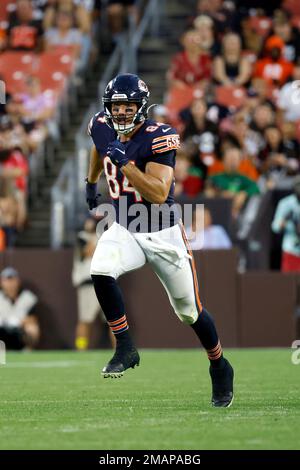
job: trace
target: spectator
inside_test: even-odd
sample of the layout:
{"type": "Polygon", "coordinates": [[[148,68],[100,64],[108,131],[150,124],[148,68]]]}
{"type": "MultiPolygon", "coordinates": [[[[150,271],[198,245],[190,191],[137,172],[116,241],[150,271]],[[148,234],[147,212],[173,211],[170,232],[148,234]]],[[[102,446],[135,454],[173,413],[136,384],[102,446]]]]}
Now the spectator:
{"type": "Polygon", "coordinates": [[[190,29],[184,33],[181,41],[184,50],[178,53],[173,57],[170,68],[167,74],[169,85],[183,88],[187,85],[201,85],[201,82],[206,81],[211,78],[211,60],[209,55],[201,53],[199,34],[196,30],[190,29]]]}
{"type": "Polygon", "coordinates": [[[4,341],[7,349],[20,350],[26,348],[31,349],[37,345],[40,335],[40,331],[38,319],[38,299],[30,290],[22,288],[20,277],[17,271],[11,267],[7,267],[0,274],[1,285],[0,296],[0,339],[4,341]]]}
{"type": "MultiPolygon", "coordinates": [[[[0,251],[3,251],[5,248],[14,246],[16,239],[18,220],[18,213],[19,207],[14,188],[10,180],[7,179],[0,176],[0,221],[1,243],[1,247],[0,251]]],[[[0,153],[0,163],[1,161],[1,151],[0,153]]]]}
{"type": "Polygon", "coordinates": [[[259,77],[255,77],[251,79],[251,84],[249,89],[250,93],[252,92],[257,94],[257,99],[258,97],[259,104],[272,104],[270,98],[272,90],[269,83],[264,79],[259,77]]]}
{"type": "Polygon", "coordinates": [[[275,187],[280,182],[283,177],[287,177],[297,172],[299,165],[299,144],[295,141],[288,139],[283,140],[282,132],[277,126],[273,125],[266,128],[264,133],[266,145],[259,155],[261,175],[260,183],[271,189],[275,187]]]}
{"type": "Polygon", "coordinates": [[[209,16],[205,15],[200,15],[195,19],[193,24],[195,28],[199,35],[199,40],[200,46],[202,53],[205,53],[212,57],[216,55],[219,51],[219,45],[215,38],[214,29],[214,22],[209,16]]]}
{"type": "Polygon", "coordinates": [[[296,138],[296,127],[294,122],[284,121],[282,124],[283,151],[285,155],[286,155],[288,159],[289,169],[289,174],[293,174],[299,171],[300,159],[300,146],[299,142],[296,138]]]}
{"type": "Polygon", "coordinates": [[[285,120],[294,122],[300,120],[300,89],[299,85],[300,75],[300,62],[297,62],[294,67],[292,75],[292,80],[285,84],[280,90],[278,95],[277,106],[281,112],[280,114],[285,120]]]}
{"type": "Polygon", "coordinates": [[[194,197],[202,190],[205,177],[205,172],[201,166],[193,164],[192,161],[193,155],[191,147],[185,142],[177,152],[175,174],[174,174],[176,183],[174,191],[175,196],[184,195],[194,197]]]}
{"type": "Polygon", "coordinates": [[[242,209],[248,197],[259,193],[259,190],[255,182],[251,180],[239,172],[239,168],[241,161],[241,150],[236,147],[229,147],[224,152],[223,160],[224,168],[224,172],[209,177],[206,183],[206,192],[207,197],[214,197],[219,196],[232,199],[232,215],[236,218],[242,209]]]}
{"type": "MultiPolygon", "coordinates": [[[[77,288],[78,312],[78,321],[76,331],[76,339],[75,341],[76,349],[81,350],[87,349],[90,343],[91,326],[99,313],[101,314],[101,318],[105,320],[103,312],[99,310],[99,304],[94,291],[92,280],[90,274],[90,270],[91,260],[97,244],[96,225],[94,219],[88,218],[85,222],[83,230],[79,232],[77,239],[77,246],[75,251],[72,277],[74,286],[77,288]]],[[[114,336],[109,329],[112,346],[114,346],[114,336]]]]}
{"type": "Polygon", "coordinates": [[[275,124],[275,113],[273,108],[270,104],[267,103],[259,105],[253,112],[252,120],[249,127],[251,131],[251,139],[248,143],[249,154],[254,155],[259,153],[263,149],[265,145],[264,134],[266,128],[270,126],[275,124]]]}
{"type": "Polygon", "coordinates": [[[245,107],[239,110],[233,115],[231,119],[228,127],[226,130],[237,140],[238,144],[243,150],[245,154],[251,157],[256,156],[258,151],[264,144],[262,136],[250,128],[250,118],[245,105],[245,107]]]}
{"type": "Polygon", "coordinates": [[[239,35],[232,33],[227,33],[223,39],[223,48],[222,55],[215,58],[213,67],[214,71],[213,74],[214,78],[218,84],[228,86],[245,86],[248,84],[251,74],[251,68],[249,60],[241,55],[241,41],[239,35]]]}
{"type": "Polygon", "coordinates": [[[231,241],[225,229],[220,225],[213,224],[211,213],[208,208],[202,208],[202,206],[197,208],[193,213],[193,217],[192,226],[187,228],[187,237],[192,250],[209,249],[230,249],[232,245],[231,241]]]}
{"type": "Polygon", "coordinates": [[[283,234],[282,249],[282,255],[281,268],[282,272],[300,272],[300,174],[294,179],[294,189],[293,194],[282,199],[278,204],[272,224],[272,229],[275,233],[279,233],[283,234]]]}
{"type": "Polygon", "coordinates": [[[9,20],[8,31],[7,29],[8,45],[9,49],[14,50],[34,51],[37,52],[42,50],[43,46],[43,29],[40,21],[34,19],[33,10],[31,0],[17,0],[16,5],[16,11],[11,14],[9,20]]]}
{"type": "Polygon", "coordinates": [[[265,57],[257,61],[255,65],[254,72],[254,77],[264,78],[270,85],[274,85],[278,87],[283,85],[293,73],[293,66],[292,62],[287,61],[282,55],[283,54],[284,44],[283,40],[277,36],[272,36],[267,39],[265,46],[265,57]]]}
{"type": "Polygon", "coordinates": [[[217,32],[223,34],[227,31],[232,29],[235,19],[235,13],[234,6],[233,2],[225,2],[222,0],[198,0],[197,5],[197,15],[206,15],[212,18],[214,22],[217,32]]]}
{"type": "Polygon", "coordinates": [[[58,136],[58,131],[57,126],[53,119],[55,111],[55,100],[54,93],[49,90],[42,92],[41,87],[40,78],[29,75],[26,79],[26,88],[25,92],[18,95],[21,105],[20,110],[22,118],[22,122],[29,133],[30,137],[28,140],[32,151],[36,150],[41,143],[46,139],[49,130],[54,138],[58,136]]]}
{"type": "Polygon", "coordinates": [[[296,61],[300,54],[300,34],[297,28],[292,26],[289,16],[285,11],[281,10],[277,10],[274,15],[273,22],[273,26],[274,34],[282,39],[284,43],[283,54],[284,59],[290,62],[296,62],[296,61]]]}
{"type": "Polygon", "coordinates": [[[89,35],[91,31],[91,14],[82,0],[48,0],[44,16],[44,20],[43,22],[45,31],[55,27],[57,20],[57,14],[61,11],[68,13],[70,13],[72,20],[72,26],[79,29],[83,35],[89,35]]]}
{"type": "Polygon", "coordinates": [[[72,51],[76,60],[76,67],[78,71],[84,70],[88,66],[91,49],[91,39],[89,35],[83,35],[79,29],[74,27],[73,16],[72,12],[61,9],[57,12],[56,21],[56,26],[46,31],[45,39],[46,49],[51,50],[55,50],[59,47],[66,47],[72,51]]]}
{"type": "Polygon", "coordinates": [[[120,34],[125,30],[129,21],[132,21],[133,25],[137,25],[139,17],[139,13],[137,8],[135,0],[108,0],[107,4],[107,8],[108,22],[109,28],[114,38],[117,39],[120,34]]]}
{"type": "Polygon", "coordinates": [[[79,29],[74,27],[73,16],[71,12],[64,10],[59,10],[56,15],[55,20],[55,26],[47,30],[45,35],[46,49],[55,49],[56,47],[65,46],[69,48],[73,51],[75,58],[79,58],[81,51],[81,39],[82,35],[79,29]]]}
{"type": "Polygon", "coordinates": [[[212,135],[212,139],[215,145],[218,140],[218,128],[216,124],[207,118],[207,106],[206,102],[204,98],[198,98],[194,99],[190,107],[180,112],[180,117],[184,124],[183,137],[184,141],[185,140],[190,137],[195,137],[194,141],[200,141],[201,134],[205,133],[209,133],[212,135]]]}
{"type": "Polygon", "coordinates": [[[9,131],[0,131],[0,174],[2,179],[7,181],[7,184],[13,188],[13,194],[18,206],[16,229],[21,230],[24,226],[27,216],[26,200],[27,198],[27,177],[29,169],[28,163],[26,158],[19,150],[11,148],[11,144],[9,140],[9,131]]]}
{"type": "Polygon", "coordinates": [[[240,22],[241,30],[241,37],[243,45],[243,49],[249,54],[249,58],[255,61],[261,50],[263,39],[263,37],[257,33],[251,24],[251,17],[247,16],[242,18],[240,22]]]}

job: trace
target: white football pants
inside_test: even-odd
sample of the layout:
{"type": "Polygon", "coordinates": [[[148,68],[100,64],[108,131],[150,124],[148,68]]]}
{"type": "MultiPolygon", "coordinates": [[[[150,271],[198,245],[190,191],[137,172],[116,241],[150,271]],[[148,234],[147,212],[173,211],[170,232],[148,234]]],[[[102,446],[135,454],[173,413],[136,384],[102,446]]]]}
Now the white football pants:
{"type": "Polygon", "coordinates": [[[202,308],[199,296],[196,272],[192,253],[189,249],[183,227],[177,224],[173,227],[152,233],[132,233],[115,221],[110,228],[102,234],[98,242],[91,264],[91,274],[111,276],[116,279],[124,273],[141,268],[146,262],[150,264],[166,290],[172,307],[180,320],[188,324],[193,324],[197,319],[202,308]]]}

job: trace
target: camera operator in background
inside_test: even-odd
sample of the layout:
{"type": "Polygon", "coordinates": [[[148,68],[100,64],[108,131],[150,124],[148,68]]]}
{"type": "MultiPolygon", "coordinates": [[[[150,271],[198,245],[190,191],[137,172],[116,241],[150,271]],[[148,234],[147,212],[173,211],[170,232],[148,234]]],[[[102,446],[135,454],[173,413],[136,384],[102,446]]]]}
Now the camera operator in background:
{"type": "Polygon", "coordinates": [[[272,224],[272,231],[279,234],[283,232],[281,272],[300,272],[300,174],[294,178],[294,189],[293,194],[283,198],[278,204],[272,224]]]}
{"type": "Polygon", "coordinates": [[[6,267],[0,274],[0,340],[4,341],[7,349],[16,350],[20,350],[24,349],[31,350],[37,346],[40,336],[40,329],[38,317],[39,310],[38,297],[31,291],[23,287],[19,273],[12,267],[6,267]]]}
{"type": "Polygon", "coordinates": [[[300,175],[296,175],[294,182],[294,189],[293,194],[282,199],[278,204],[272,224],[272,230],[278,234],[283,233],[282,252],[281,271],[285,273],[299,273],[296,280],[297,284],[297,296],[295,313],[297,337],[300,337],[300,179],[300,175]]]}
{"type": "MultiPolygon", "coordinates": [[[[76,331],[75,345],[77,350],[85,350],[89,348],[90,343],[91,327],[98,314],[103,318],[103,313],[99,307],[99,304],[95,295],[92,281],[90,275],[90,268],[91,262],[96,246],[98,239],[96,233],[96,223],[95,219],[89,217],[85,221],[83,229],[77,234],[77,242],[74,255],[73,269],[72,276],[73,284],[77,290],[78,316],[78,321],[76,331]]],[[[114,337],[109,330],[110,340],[113,347],[114,341],[114,337]]]]}

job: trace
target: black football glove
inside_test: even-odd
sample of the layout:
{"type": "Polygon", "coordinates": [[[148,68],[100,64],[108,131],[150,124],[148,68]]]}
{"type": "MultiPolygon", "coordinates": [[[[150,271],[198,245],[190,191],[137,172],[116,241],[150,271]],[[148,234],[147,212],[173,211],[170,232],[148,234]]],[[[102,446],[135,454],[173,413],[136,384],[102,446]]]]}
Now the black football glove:
{"type": "Polygon", "coordinates": [[[99,205],[101,194],[97,193],[97,183],[90,183],[86,177],[86,201],[89,207],[89,211],[95,208],[99,205]]]}
{"type": "Polygon", "coordinates": [[[116,139],[115,141],[111,142],[108,146],[107,150],[107,154],[111,160],[114,165],[120,168],[128,163],[129,161],[128,157],[126,155],[126,149],[125,145],[118,140],[116,139]]]}

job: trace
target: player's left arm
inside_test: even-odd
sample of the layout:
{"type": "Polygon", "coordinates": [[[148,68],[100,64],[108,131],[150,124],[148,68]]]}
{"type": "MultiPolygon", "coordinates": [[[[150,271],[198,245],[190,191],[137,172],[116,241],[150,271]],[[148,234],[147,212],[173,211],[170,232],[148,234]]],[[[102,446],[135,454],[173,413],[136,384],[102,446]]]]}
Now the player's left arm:
{"type": "Polygon", "coordinates": [[[157,204],[163,204],[167,199],[173,179],[173,168],[169,166],[153,162],[148,162],[145,169],[145,173],[138,169],[133,163],[130,162],[122,167],[121,171],[127,178],[131,184],[140,194],[143,198],[152,203],[157,204]]]}

